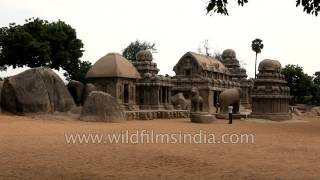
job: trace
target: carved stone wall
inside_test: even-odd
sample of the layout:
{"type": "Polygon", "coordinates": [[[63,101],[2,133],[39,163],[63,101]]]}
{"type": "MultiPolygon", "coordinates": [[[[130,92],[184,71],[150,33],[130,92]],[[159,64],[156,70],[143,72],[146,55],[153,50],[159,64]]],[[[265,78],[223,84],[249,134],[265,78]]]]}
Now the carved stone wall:
{"type": "Polygon", "coordinates": [[[292,118],[292,117],[289,111],[290,90],[284,78],[284,75],[280,74],[281,69],[281,65],[278,61],[266,59],[262,61],[259,65],[257,77],[254,81],[254,87],[251,94],[252,102],[252,112],[250,116],[256,118],[260,118],[274,120],[287,120],[292,118]]]}

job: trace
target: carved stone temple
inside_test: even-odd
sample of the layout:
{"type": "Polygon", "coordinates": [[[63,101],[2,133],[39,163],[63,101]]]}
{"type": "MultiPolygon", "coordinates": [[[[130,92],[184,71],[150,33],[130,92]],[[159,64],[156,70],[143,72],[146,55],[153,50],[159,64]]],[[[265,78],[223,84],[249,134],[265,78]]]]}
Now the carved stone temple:
{"type": "MultiPolygon", "coordinates": [[[[159,118],[186,118],[193,114],[195,122],[211,122],[215,119],[214,114],[217,113],[217,104],[219,101],[219,96],[222,91],[234,88],[241,88],[241,104],[249,106],[249,96],[253,81],[247,80],[246,70],[240,67],[235,51],[231,49],[228,49],[223,52],[221,61],[211,57],[192,52],[188,52],[181,57],[173,69],[176,75],[174,77],[158,75],[159,70],[150,51],[144,50],[137,53],[136,60],[129,60],[117,53],[110,53],[99,59],[88,71],[86,77],[88,82],[93,84],[96,90],[105,92],[113,96],[124,110],[127,119],[146,119],[144,120],[159,118]],[[198,107],[196,110],[191,108],[198,107]]],[[[254,82],[255,87],[252,91],[253,111],[251,115],[253,117],[271,118],[275,116],[279,119],[287,119],[291,117],[288,112],[289,90],[280,72],[281,66],[278,61],[266,60],[260,63],[258,78],[254,82]]]]}
{"type": "Polygon", "coordinates": [[[199,95],[203,98],[203,111],[207,112],[212,113],[216,112],[216,105],[218,101],[219,94],[224,90],[229,88],[240,87],[240,85],[238,82],[232,81],[232,77],[228,69],[221,62],[214,58],[207,56],[191,52],[188,52],[184,55],[183,55],[173,69],[176,74],[172,79],[174,85],[172,89],[172,94],[183,93],[186,99],[191,99],[191,91],[193,87],[197,87],[199,91],[199,95]]]}
{"type": "Polygon", "coordinates": [[[227,49],[223,51],[222,56],[222,62],[225,66],[230,72],[232,81],[234,81],[240,83],[240,87],[242,91],[241,96],[241,105],[242,105],[248,108],[249,106],[250,98],[249,96],[250,90],[253,86],[253,82],[252,81],[247,79],[246,69],[240,67],[240,65],[239,61],[236,56],[236,52],[232,49],[227,49]]]}
{"type": "Polygon", "coordinates": [[[254,87],[251,94],[252,102],[252,112],[250,117],[257,118],[267,119],[280,121],[281,120],[288,120],[292,118],[291,114],[289,112],[289,101],[291,97],[290,94],[290,90],[284,78],[284,75],[280,74],[281,70],[281,65],[279,61],[267,59],[260,62],[258,69],[260,71],[257,75],[257,79],[254,80],[254,87]]]}
{"type": "Polygon", "coordinates": [[[171,78],[160,75],[158,75],[159,69],[157,68],[157,64],[153,62],[153,57],[151,51],[145,50],[137,53],[136,57],[136,61],[131,61],[138,71],[140,73],[141,79],[138,80],[136,84],[137,91],[136,96],[136,100],[139,105],[139,109],[174,109],[170,102],[171,98],[171,89],[172,87],[171,78]]]}
{"type": "Polygon", "coordinates": [[[98,90],[108,93],[117,99],[118,103],[122,106],[127,110],[131,110],[138,109],[136,105],[136,84],[140,76],[139,72],[136,69],[130,62],[121,55],[117,53],[110,53],[105,56],[99,59],[89,70],[86,75],[88,82],[92,83],[96,86],[98,90]]]}

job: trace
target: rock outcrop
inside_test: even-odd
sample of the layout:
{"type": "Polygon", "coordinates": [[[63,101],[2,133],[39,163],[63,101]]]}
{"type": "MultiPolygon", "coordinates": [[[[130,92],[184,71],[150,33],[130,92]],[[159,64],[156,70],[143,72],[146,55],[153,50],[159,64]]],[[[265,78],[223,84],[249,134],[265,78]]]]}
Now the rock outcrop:
{"type": "Polygon", "coordinates": [[[94,91],[90,93],[85,102],[80,116],[80,120],[85,121],[106,122],[122,122],[126,120],[125,118],[125,114],[123,110],[117,102],[117,101],[114,97],[107,93],[100,91],[94,91]]]}
{"type": "Polygon", "coordinates": [[[19,74],[5,79],[1,95],[1,103],[3,110],[13,113],[17,113],[21,114],[28,113],[51,113],[55,111],[63,112],[67,112],[75,106],[73,99],[64,83],[58,75],[50,69],[44,68],[34,68],[25,71],[19,74]]]}
{"type": "Polygon", "coordinates": [[[91,83],[87,83],[85,86],[82,99],[82,100],[84,104],[86,100],[90,93],[94,91],[97,91],[97,89],[95,85],[91,83]]]}
{"type": "Polygon", "coordinates": [[[77,105],[81,105],[83,103],[83,99],[84,85],[82,82],[74,80],[71,80],[68,84],[67,86],[69,91],[72,96],[74,100],[77,105]]]}

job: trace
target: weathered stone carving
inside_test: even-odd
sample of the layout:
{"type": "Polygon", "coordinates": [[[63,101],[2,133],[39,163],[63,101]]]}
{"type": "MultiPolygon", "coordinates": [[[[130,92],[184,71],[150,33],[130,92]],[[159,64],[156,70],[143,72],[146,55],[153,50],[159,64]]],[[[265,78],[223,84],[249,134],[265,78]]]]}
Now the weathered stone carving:
{"type": "Polygon", "coordinates": [[[202,112],[203,110],[203,99],[199,94],[199,92],[197,88],[192,88],[191,92],[192,96],[191,101],[191,111],[194,112],[202,112]]]}
{"type": "Polygon", "coordinates": [[[260,71],[257,75],[257,79],[254,80],[254,87],[251,94],[252,102],[252,112],[250,116],[256,118],[260,118],[274,120],[287,120],[292,118],[291,114],[289,111],[289,101],[291,97],[289,94],[291,90],[287,87],[287,83],[284,78],[284,75],[281,74],[281,65],[279,61],[267,59],[260,62],[258,69],[260,71]]]}
{"type": "Polygon", "coordinates": [[[184,93],[179,93],[171,97],[171,102],[175,108],[176,109],[181,110],[179,109],[184,110],[191,110],[191,103],[190,99],[185,99],[184,95],[182,94],[184,93]]]}
{"type": "Polygon", "coordinates": [[[239,88],[231,88],[233,89],[228,89],[223,91],[220,95],[219,97],[220,107],[220,113],[225,114],[229,113],[228,112],[228,106],[232,105],[233,107],[233,112],[234,114],[238,114],[239,112],[240,103],[241,95],[241,89],[239,88]]]}
{"type": "Polygon", "coordinates": [[[246,107],[250,107],[250,95],[249,97],[250,90],[253,86],[253,81],[249,80],[247,80],[247,76],[246,71],[245,69],[240,67],[240,64],[236,56],[236,52],[232,49],[227,49],[223,51],[222,56],[222,62],[229,70],[231,74],[231,78],[233,82],[234,81],[240,83],[240,86],[242,90],[241,97],[241,104],[246,107]]]}
{"type": "Polygon", "coordinates": [[[171,79],[174,85],[172,89],[173,94],[183,93],[184,97],[187,99],[191,99],[191,91],[193,87],[197,87],[199,91],[199,95],[203,98],[203,111],[207,112],[212,113],[216,112],[216,105],[218,101],[219,94],[225,89],[227,89],[240,86],[240,84],[236,82],[231,81],[231,75],[228,69],[218,60],[212,57],[206,56],[191,52],[188,52],[184,55],[183,55],[173,69],[177,75],[171,79]]]}
{"type": "Polygon", "coordinates": [[[171,90],[172,86],[171,79],[172,78],[159,75],[158,74],[159,69],[157,68],[157,64],[153,62],[153,58],[152,53],[148,50],[143,50],[138,52],[136,56],[137,61],[131,61],[132,63],[140,74],[141,77],[136,84],[137,85],[136,100],[138,103],[140,109],[173,109],[170,101],[171,97],[171,90]]]}

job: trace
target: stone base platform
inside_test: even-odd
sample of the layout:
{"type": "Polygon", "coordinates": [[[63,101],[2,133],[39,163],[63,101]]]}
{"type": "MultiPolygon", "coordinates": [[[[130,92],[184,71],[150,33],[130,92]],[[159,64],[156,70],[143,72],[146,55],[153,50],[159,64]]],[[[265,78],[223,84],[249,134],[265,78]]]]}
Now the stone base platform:
{"type": "Polygon", "coordinates": [[[292,114],[290,113],[286,113],[276,114],[278,113],[272,114],[261,114],[251,113],[249,116],[249,118],[264,119],[275,121],[280,121],[291,120],[292,118],[292,114]]]}
{"type": "MultiPolygon", "coordinates": [[[[247,118],[247,114],[242,114],[238,113],[240,114],[234,114],[233,113],[232,118],[235,119],[247,118]]],[[[229,119],[229,114],[216,114],[217,119],[229,119]]]]}
{"type": "Polygon", "coordinates": [[[173,105],[167,104],[168,105],[164,104],[166,105],[140,105],[139,108],[141,110],[174,110],[173,105]]]}
{"type": "Polygon", "coordinates": [[[191,113],[190,116],[191,122],[196,123],[211,123],[216,119],[215,116],[210,114],[206,112],[201,112],[197,113],[191,113]]]}
{"type": "Polygon", "coordinates": [[[141,110],[137,111],[125,111],[125,113],[127,120],[145,120],[160,119],[164,119],[185,118],[189,118],[190,116],[190,111],[188,110],[141,110]]]}

